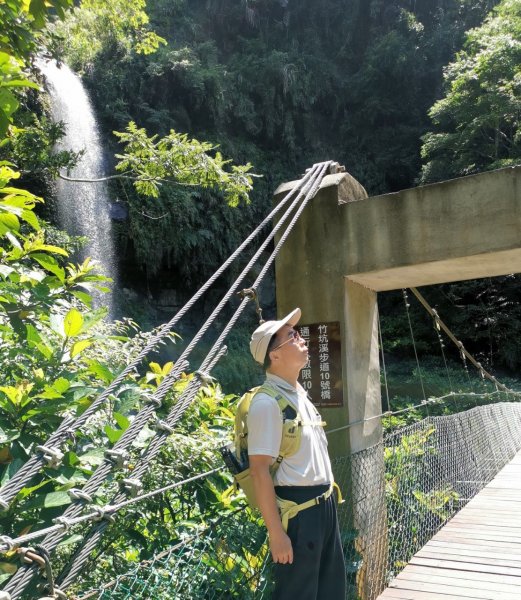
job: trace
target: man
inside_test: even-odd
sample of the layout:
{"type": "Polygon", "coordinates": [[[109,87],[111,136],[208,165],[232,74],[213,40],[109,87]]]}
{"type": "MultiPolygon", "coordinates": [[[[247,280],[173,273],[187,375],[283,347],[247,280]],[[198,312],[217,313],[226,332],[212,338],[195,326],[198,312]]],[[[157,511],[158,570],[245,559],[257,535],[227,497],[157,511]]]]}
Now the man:
{"type": "Polygon", "coordinates": [[[294,327],[301,317],[301,310],[297,308],[281,320],[265,322],[254,331],[249,346],[254,359],[266,368],[266,390],[260,390],[252,399],[248,415],[248,450],[251,474],[257,501],[268,531],[270,549],[274,564],[274,585],[273,600],[345,600],[345,568],[341,545],[334,497],[331,493],[333,478],[327,447],[327,443],[318,412],[297,380],[301,370],[308,362],[308,347],[294,327]],[[269,393],[270,389],[288,399],[303,422],[300,445],[296,453],[283,458],[272,479],[270,468],[279,454],[282,431],[283,416],[275,398],[269,393]],[[305,508],[289,519],[287,533],[284,529],[276,498],[302,504],[317,497],[319,502],[305,508]]]}

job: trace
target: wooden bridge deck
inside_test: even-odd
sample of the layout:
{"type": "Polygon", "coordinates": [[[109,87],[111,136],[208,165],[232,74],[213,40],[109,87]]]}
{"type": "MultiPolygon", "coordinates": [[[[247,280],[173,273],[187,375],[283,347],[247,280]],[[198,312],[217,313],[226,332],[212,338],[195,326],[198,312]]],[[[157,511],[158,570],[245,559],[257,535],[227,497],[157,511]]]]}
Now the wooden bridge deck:
{"type": "Polygon", "coordinates": [[[390,584],[390,585],[376,600],[474,600],[521,600],[521,450],[512,461],[474,498],[429,541],[411,560],[409,564],[390,584]]]}

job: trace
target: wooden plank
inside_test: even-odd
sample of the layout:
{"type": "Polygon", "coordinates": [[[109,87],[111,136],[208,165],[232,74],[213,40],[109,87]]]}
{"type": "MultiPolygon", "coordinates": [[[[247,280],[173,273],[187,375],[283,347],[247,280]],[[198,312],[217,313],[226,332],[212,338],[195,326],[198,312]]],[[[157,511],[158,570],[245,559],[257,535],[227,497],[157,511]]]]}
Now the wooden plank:
{"type": "MultiPolygon", "coordinates": [[[[442,560],[416,556],[411,559],[410,564],[414,565],[429,566],[441,569],[443,572],[447,569],[451,569],[471,571],[483,573],[494,573],[494,574],[515,576],[521,578],[521,569],[507,566],[479,564],[446,560],[442,560]]],[[[442,577],[443,573],[440,573],[440,577],[442,577]]]]}
{"type": "Polygon", "coordinates": [[[482,545],[486,545],[488,543],[502,542],[506,544],[512,544],[518,546],[521,542],[521,537],[518,535],[506,536],[508,535],[499,536],[495,530],[489,530],[481,529],[474,531],[462,528],[460,529],[443,530],[436,535],[435,540],[451,540],[474,541],[482,545]]]}
{"type": "Polygon", "coordinates": [[[497,537],[501,536],[505,539],[508,538],[519,539],[521,535],[521,527],[515,526],[517,527],[512,526],[510,529],[500,528],[492,524],[484,523],[463,523],[449,522],[451,523],[443,528],[448,532],[461,533],[468,533],[472,534],[473,532],[496,536],[497,537]]]}
{"type": "MultiPolygon", "coordinates": [[[[474,571],[468,571],[453,569],[443,569],[443,578],[455,578],[461,580],[468,580],[503,584],[507,584],[518,587],[521,582],[519,577],[506,575],[502,574],[500,575],[493,573],[482,573],[474,571]]],[[[422,574],[433,577],[439,577],[440,572],[439,569],[428,566],[414,565],[410,564],[404,571],[397,576],[397,578],[404,576],[406,572],[422,574]]]]}
{"type": "MultiPolygon", "coordinates": [[[[442,592],[425,592],[388,588],[376,600],[394,600],[398,599],[401,600],[450,600],[458,597],[451,594],[446,594],[442,592]]],[[[491,598],[488,600],[499,600],[496,598],[491,598]]]]}
{"type": "MultiPolygon", "coordinates": [[[[497,580],[489,581],[475,579],[451,577],[444,577],[442,585],[453,587],[462,587],[469,590],[477,589],[496,592],[498,595],[503,592],[509,594],[514,594],[517,596],[516,600],[519,600],[519,582],[512,584],[497,580]]],[[[429,575],[421,572],[417,572],[413,567],[400,574],[388,587],[402,587],[405,589],[413,589],[408,587],[406,582],[420,582],[430,584],[440,585],[440,577],[438,572],[434,575],[429,575]]]]}
{"type": "MultiPolygon", "coordinates": [[[[440,580],[439,577],[436,583],[427,582],[405,579],[391,583],[391,587],[402,590],[437,593],[441,593],[455,597],[490,600],[497,600],[499,589],[488,589],[479,588],[474,585],[461,587],[457,586],[446,580],[440,580]]],[[[501,600],[519,600],[519,587],[517,592],[509,591],[501,591],[501,600]]]]}
{"type": "Polygon", "coordinates": [[[489,555],[488,553],[468,551],[447,551],[437,551],[437,549],[432,549],[426,546],[415,555],[421,558],[429,558],[459,562],[506,566],[521,569],[521,556],[517,557],[506,557],[496,558],[489,555]]]}
{"type": "Polygon", "coordinates": [[[504,553],[511,556],[521,556],[521,543],[512,543],[497,541],[471,540],[465,541],[460,538],[449,538],[445,539],[440,539],[432,540],[427,544],[431,548],[450,548],[466,550],[473,550],[486,551],[496,556],[500,556],[504,553]]]}

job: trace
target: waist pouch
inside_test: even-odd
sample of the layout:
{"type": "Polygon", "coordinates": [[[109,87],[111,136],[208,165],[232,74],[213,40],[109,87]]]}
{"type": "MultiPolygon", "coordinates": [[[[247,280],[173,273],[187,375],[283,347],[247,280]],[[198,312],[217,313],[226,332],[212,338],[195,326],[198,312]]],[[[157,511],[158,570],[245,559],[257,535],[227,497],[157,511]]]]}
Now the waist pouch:
{"type": "Polygon", "coordinates": [[[337,495],[337,500],[340,505],[343,501],[339,486],[334,482],[329,485],[303,487],[303,486],[294,487],[290,486],[276,486],[275,490],[277,495],[276,499],[280,514],[283,527],[285,531],[287,531],[289,520],[297,515],[301,511],[325,502],[336,489],[337,495]],[[286,496],[293,496],[295,500],[281,497],[281,495],[286,496]]]}

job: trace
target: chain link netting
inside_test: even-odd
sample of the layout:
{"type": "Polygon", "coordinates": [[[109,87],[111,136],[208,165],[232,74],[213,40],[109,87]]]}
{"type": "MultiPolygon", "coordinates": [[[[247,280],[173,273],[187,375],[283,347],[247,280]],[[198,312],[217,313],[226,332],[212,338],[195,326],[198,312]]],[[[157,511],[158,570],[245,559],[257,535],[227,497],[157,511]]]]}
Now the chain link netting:
{"type": "Polygon", "coordinates": [[[336,462],[336,475],[338,482],[346,492],[349,500],[344,528],[348,522],[354,531],[352,547],[344,545],[350,590],[348,594],[349,600],[374,600],[409,561],[463,506],[488,484],[503,467],[512,459],[521,447],[521,404],[503,402],[476,407],[464,412],[447,416],[430,416],[416,423],[385,435],[383,442],[373,447],[336,462]],[[350,568],[359,565],[359,570],[350,568]]]}
{"type": "Polygon", "coordinates": [[[270,597],[269,563],[267,556],[266,533],[257,515],[247,509],[230,514],[193,536],[188,537],[152,560],[137,564],[134,568],[98,590],[81,596],[82,599],[95,598],[101,600],[113,600],[142,599],[169,600],[173,598],[215,600],[223,598],[246,600],[270,597]]]}
{"type": "MultiPolygon", "coordinates": [[[[451,416],[433,416],[385,435],[382,443],[350,456],[336,458],[333,462],[335,477],[347,500],[339,508],[339,521],[346,562],[347,600],[374,600],[420,548],[509,462],[521,447],[521,403],[502,402],[477,407],[451,416]]],[[[104,600],[182,598],[188,600],[236,598],[262,600],[270,597],[270,565],[265,534],[261,521],[243,511],[228,516],[198,535],[174,546],[165,554],[138,565],[93,596],[79,596],[83,598],[95,597],[104,600]]]]}

